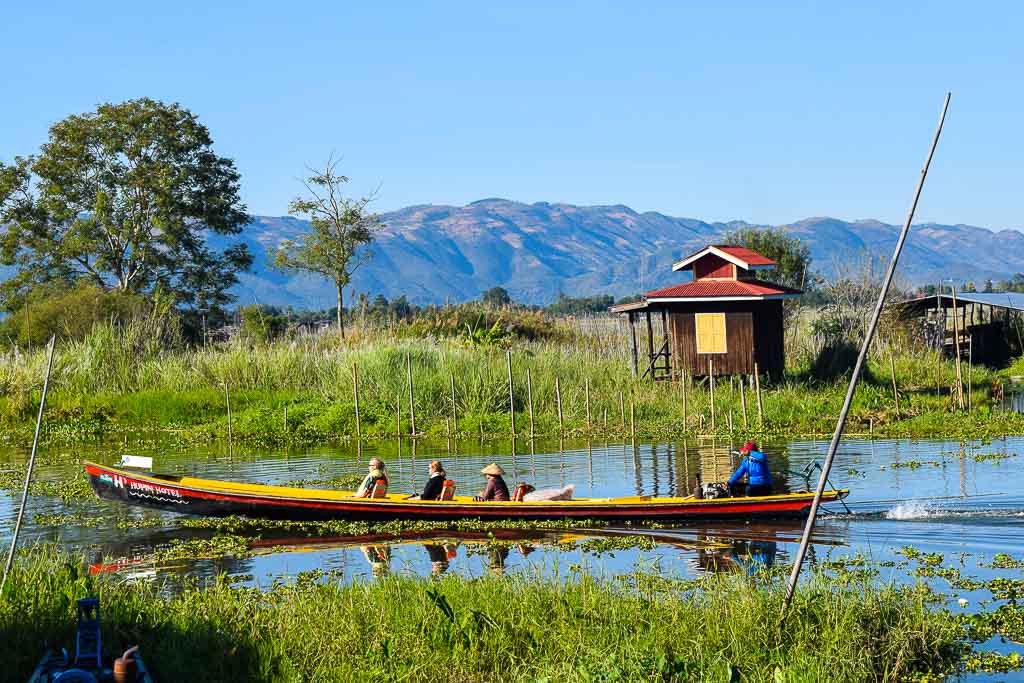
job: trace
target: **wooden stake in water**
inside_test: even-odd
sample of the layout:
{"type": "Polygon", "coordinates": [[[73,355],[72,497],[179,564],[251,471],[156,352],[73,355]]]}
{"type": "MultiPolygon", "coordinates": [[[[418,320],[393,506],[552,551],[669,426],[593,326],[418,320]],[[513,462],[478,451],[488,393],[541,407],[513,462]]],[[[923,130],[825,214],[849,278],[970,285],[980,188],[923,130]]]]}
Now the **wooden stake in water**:
{"type": "Polygon", "coordinates": [[[457,416],[456,393],[454,374],[450,373],[451,406],[451,421],[453,433],[457,434],[458,432],[457,416]]]}
{"type": "Polygon", "coordinates": [[[2,579],[0,583],[0,596],[2,593],[12,566],[25,511],[30,484],[35,462],[41,423],[48,391],[48,384],[51,372],[55,343],[55,336],[52,336],[49,343],[47,364],[32,446],[26,472],[19,509],[14,528],[11,544],[6,561],[2,579]]]}
{"type": "Polygon", "coordinates": [[[360,415],[359,386],[357,365],[353,362],[352,367],[353,386],[354,398],[355,413],[356,431],[357,439],[361,439],[361,422],[360,415]]]}
{"type": "Polygon", "coordinates": [[[414,386],[411,362],[411,355],[407,352],[407,368],[409,395],[410,425],[410,434],[415,436],[416,432],[414,398],[414,386]]]}
{"type": "Polygon", "coordinates": [[[560,435],[564,434],[564,420],[561,396],[560,387],[560,379],[556,376],[555,383],[556,400],[559,423],[560,435]]]}
{"type": "Polygon", "coordinates": [[[623,392],[620,390],[618,393],[620,409],[621,427],[621,431],[625,432],[626,427],[625,416],[624,401],[623,392]]]}
{"type": "Polygon", "coordinates": [[[591,431],[592,423],[591,415],[590,392],[590,382],[589,377],[585,379],[585,395],[586,417],[588,435],[591,431]]]}
{"type": "Polygon", "coordinates": [[[901,251],[906,240],[931,160],[937,145],[950,99],[951,94],[947,94],[937,128],[927,157],[920,175],[912,204],[900,233],[890,262],[854,368],[826,457],[822,467],[817,486],[788,582],[781,611],[783,619],[792,600],[816,520],[817,514],[828,478],[845,426],[860,376],[884,306],[885,300],[890,288],[901,251]]]}
{"type": "Polygon", "coordinates": [[[684,432],[688,427],[688,392],[689,378],[687,373],[684,370],[681,375],[680,383],[682,396],[682,419],[684,432]]]}
{"type": "Polygon", "coordinates": [[[743,425],[745,430],[749,428],[745,388],[745,381],[742,375],[739,378],[739,388],[743,421],[743,425]]]}
{"type": "Polygon", "coordinates": [[[401,393],[399,392],[396,396],[396,436],[400,439],[402,435],[401,420],[401,416],[402,412],[401,407],[401,393]]]}
{"type": "Polygon", "coordinates": [[[511,432],[514,437],[516,433],[515,416],[513,381],[512,364],[511,351],[507,349],[506,356],[507,360],[508,382],[509,404],[511,423],[511,432]]]}
{"type": "Polygon", "coordinates": [[[893,353],[890,348],[889,356],[893,391],[896,417],[898,420],[900,416],[900,409],[899,396],[896,375],[893,353]]]}
{"type": "Polygon", "coordinates": [[[527,368],[527,382],[528,402],[529,420],[530,438],[533,439],[535,432],[535,426],[534,409],[532,393],[532,377],[530,368],[527,368]]]}
{"type": "Polygon", "coordinates": [[[760,384],[758,363],[754,362],[754,368],[755,372],[754,377],[754,381],[757,404],[759,428],[763,430],[764,426],[763,406],[761,388],[760,384]]]}
{"type": "Polygon", "coordinates": [[[629,403],[630,409],[630,426],[631,438],[635,443],[636,437],[636,422],[635,407],[634,398],[631,394],[631,398],[629,403]]]}
{"type": "Polygon", "coordinates": [[[226,404],[229,445],[229,454],[233,453],[233,434],[232,417],[228,387],[225,381],[224,387],[224,391],[226,404]]]}

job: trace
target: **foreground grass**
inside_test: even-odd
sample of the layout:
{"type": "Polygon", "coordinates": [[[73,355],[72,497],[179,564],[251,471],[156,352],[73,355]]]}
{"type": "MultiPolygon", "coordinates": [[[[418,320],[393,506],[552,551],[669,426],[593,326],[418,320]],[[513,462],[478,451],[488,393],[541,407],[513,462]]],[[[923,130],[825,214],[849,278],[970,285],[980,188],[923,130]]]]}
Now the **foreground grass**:
{"type": "MultiPolygon", "coordinates": [[[[431,337],[396,340],[379,336],[342,340],[329,334],[257,345],[238,342],[196,351],[150,348],[127,333],[100,327],[84,341],[63,345],[57,356],[45,436],[52,441],[72,442],[124,431],[166,430],[188,440],[232,437],[259,443],[314,443],[354,437],[357,431],[354,367],[359,376],[359,430],[364,439],[412,432],[409,367],[417,434],[506,436],[513,432],[506,349],[431,337]]],[[[515,432],[522,436],[602,436],[635,434],[647,439],[699,434],[819,435],[831,433],[847,386],[845,376],[826,381],[810,379],[809,366],[797,362],[783,381],[763,387],[760,413],[756,393],[747,385],[741,397],[739,380],[718,379],[713,399],[707,383],[642,381],[632,378],[623,348],[603,337],[579,335],[567,341],[517,341],[511,348],[515,432]]],[[[957,410],[951,389],[956,377],[955,365],[933,353],[896,349],[894,361],[899,402],[897,409],[888,354],[871,360],[856,397],[847,432],[883,436],[978,438],[1024,433],[1024,415],[996,411],[988,394],[1001,375],[980,367],[966,373],[970,410],[957,410]]],[[[45,358],[38,352],[13,356],[0,366],[0,419],[9,440],[26,441],[31,435],[45,358]]]]}
{"type": "Polygon", "coordinates": [[[953,618],[929,606],[933,595],[926,590],[841,584],[818,577],[804,583],[783,630],[776,627],[781,597],[779,586],[761,587],[740,576],[719,576],[682,583],[647,574],[630,575],[627,581],[603,581],[583,576],[562,584],[534,577],[469,579],[450,576],[435,581],[392,576],[367,584],[341,585],[324,576],[307,576],[267,591],[234,587],[222,581],[169,596],[151,584],[128,584],[87,576],[78,560],[49,547],[34,548],[20,559],[0,601],[0,655],[14,680],[25,680],[44,646],[71,644],[75,599],[99,594],[104,609],[105,643],[112,652],[137,642],[158,680],[232,681],[439,680],[668,680],[837,681],[902,680],[951,672],[970,653],[953,618]]]}

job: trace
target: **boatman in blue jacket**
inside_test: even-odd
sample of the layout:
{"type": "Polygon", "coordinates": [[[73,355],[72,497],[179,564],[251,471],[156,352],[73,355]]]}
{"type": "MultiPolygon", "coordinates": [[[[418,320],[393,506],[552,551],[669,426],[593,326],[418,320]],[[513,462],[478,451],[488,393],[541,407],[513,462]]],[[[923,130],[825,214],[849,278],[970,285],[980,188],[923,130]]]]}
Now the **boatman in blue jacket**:
{"type": "Polygon", "coordinates": [[[747,496],[759,496],[772,495],[772,478],[766,455],[759,450],[756,443],[749,441],[743,445],[740,451],[742,458],[741,464],[729,479],[728,484],[730,491],[733,491],[735,486],[743,476],[747,475],[747,496]]]}

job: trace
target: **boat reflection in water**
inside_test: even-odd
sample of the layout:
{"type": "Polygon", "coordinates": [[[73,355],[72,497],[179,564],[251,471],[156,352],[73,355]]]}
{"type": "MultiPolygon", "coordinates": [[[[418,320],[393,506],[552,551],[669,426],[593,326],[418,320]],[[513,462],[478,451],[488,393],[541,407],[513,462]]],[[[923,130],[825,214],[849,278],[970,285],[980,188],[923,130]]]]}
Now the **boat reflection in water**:
{"type": "MultiPolygon", "coordinates": [[[[597,558],[590,566],[596,571],[630,571],[644,554],[656,553],[663,568],[673,567],[692,575],[724,572],[754,574],[783,560],[799,540],[802,528],[798,523],[774,523],[676,527],[653,529],[618,527],[591,529],[492,529],[487,532],[456,530],[419,530],[358,536],[308,537],[253,537],[249,542],[246,557],[198,557],[155,563],[152,552],[181,539],[181,530],[152,532],[130,542],[105,545],[90,570],[94,573],[118,573],[125,577],[165,579],[227,575],[243,578],[271,575],[282,578],[313,570],[327,570],[334,580],[353,581],[366,576],[381,578],[394,572],[439,577],[457,568],[458,573],[474,575],[477,567],[495,576],[504,576],[513,561],[516,569],[527,567],[554,575],[586,558],[597,558]],[[529,557],[538,550],[540,557],[529,557]]],[[[815,530],[814,545],[845,546],[846,524],[828,520],[815,530]]]]}

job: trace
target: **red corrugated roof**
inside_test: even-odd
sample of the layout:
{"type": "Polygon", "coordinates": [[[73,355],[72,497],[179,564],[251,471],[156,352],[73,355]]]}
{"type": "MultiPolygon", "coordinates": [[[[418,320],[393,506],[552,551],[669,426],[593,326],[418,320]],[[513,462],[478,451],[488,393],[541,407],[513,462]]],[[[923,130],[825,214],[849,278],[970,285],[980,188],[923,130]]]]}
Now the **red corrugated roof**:
{"type": "Polygon", "coordinates": [[[733,246],[722,246],[716,245],[716,248],[746,262],[751,266],[766,265],[776,265],[776,262],[752,250],[743,247],[733,246]]]}
{"type": "Polygon", "coordinates": [[[646,299],[671,298],[737,297],[758,297],[785,294],[801,294],[800,290],[789,288],[785,286],[758,280],[698,280],[649,292],[644,295],[646,299]]]}

